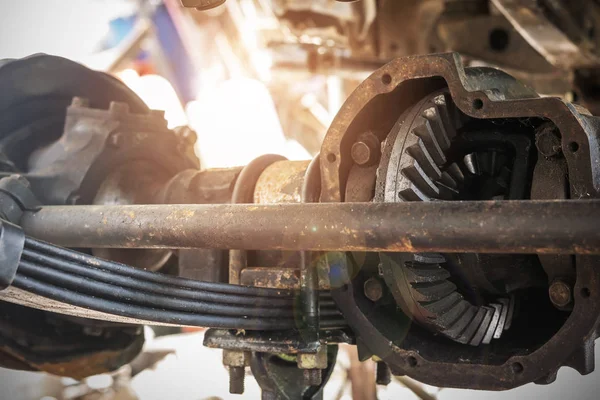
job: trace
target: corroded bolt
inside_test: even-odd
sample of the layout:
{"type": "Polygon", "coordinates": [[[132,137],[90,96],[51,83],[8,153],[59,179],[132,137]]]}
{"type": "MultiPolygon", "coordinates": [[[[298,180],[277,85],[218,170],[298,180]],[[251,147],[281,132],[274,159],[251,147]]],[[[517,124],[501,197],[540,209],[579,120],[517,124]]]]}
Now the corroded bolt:
{"type": "Polygon", "coordinates": [[[229,372],[230,394],[244,394],[245,367],[250,364],[251,353],[241,351],[223,350],[223,364],[229,367],[229,372]]]}
{"type": "Polygon", "coordinates": [[[380,154],[380,143],[377,137],[373,133],[369,132],[361,135],[351,148],[351,156],[353,161],[360,166],[369,166],[375,164],[379,160],[380,154]]]}
{"type": "Polygon", "coordinates": [[[305,369],[304,372],[304,380],[306,385],[309,386],[317,386],[321,385],[322,381],[322,370],[320,369],[305,369]]]}
{"type": "Polygon", "coordinates": [[[549,296],[551,301],[556,307],[561,308],[567,307],[571,303],[572,299],[572,292],[570,286],[562,281],[558,280],[553,282],[550,286],[549,291],[549,296]]]}
{"type": "Polygon", "coordinates": [[[378,363],[377,361],[376,376],[376,384],[380,385],[384,385],[387,386],[391,381],[391,372],[387,364],[383,362],[379,361],[378,363]]]}
{"type": "Polygon", "coordinates": [[[538,150],[542,155],[549,158],[556,156],[560,154],[562,150],[561,140],[553,126],[545,126],[536,133],[535,143],[538,150]]]}
{"type": "Polygon", "coordinates": [[[383,288],[382,284],[380,280],[376,278],[369,278],[364,284],[364,293],[367,298],[372,301],[375,302],[379,300],[383,297],[383,288]]]}
{"type": "Polygon", "coordinates": [[[229,390],[231,394],[243,394],[245,387],[245,367],[229,367],[229,390]]]}

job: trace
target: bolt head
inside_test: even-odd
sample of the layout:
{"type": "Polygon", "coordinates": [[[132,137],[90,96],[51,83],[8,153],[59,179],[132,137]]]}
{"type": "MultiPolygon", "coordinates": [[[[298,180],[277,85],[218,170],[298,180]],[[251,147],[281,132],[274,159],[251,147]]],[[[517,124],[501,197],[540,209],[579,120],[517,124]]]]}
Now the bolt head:
{"type": "Polygon", "coordinates": [[[379,279],[375,278],[369,278],[364,284],[364,293],[367,298],[372,301],[375,302],[379,300],[383,297],[383,287],[382,283],[379,279]]]}
{"type": "Polygon", "coordinates": [[[549,292],[549,296],[552,303],[557,307],[562,308],[567,307],[571,303],[572,299],[572,291],[569,285],[562,281],[559,280],[554,282],[550,285],[549,292]]]}
{"type": "Polygon", "coordinates": [[[561,153],[562,149],[561,139],[556,133],[554,129],[548,128],[543,130],[536,135],[535,143],[538,150],[542,155],[548,158],[557,156],[561,153]]]}
{"type": "Polygon", "coordinates": [[[372,159],[371,152],[372,154],[370,147],[363,141],[354,143],[351,149],[351,155],[354,162],[359,165],[366,165],[372,159]]]}

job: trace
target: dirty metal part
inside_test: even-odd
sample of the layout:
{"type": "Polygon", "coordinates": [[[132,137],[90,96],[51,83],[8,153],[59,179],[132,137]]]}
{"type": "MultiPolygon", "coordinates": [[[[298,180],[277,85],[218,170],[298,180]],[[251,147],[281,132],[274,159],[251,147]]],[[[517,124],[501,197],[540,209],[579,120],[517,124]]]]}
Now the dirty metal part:
{"type": "MultiPolygon", "coordinates": [[[[199,171],[195,169],[188,169],[176,175],[167,182],[157,196],[156,203],[163,204],[221,204],[231,202],[234,185],[242,167],[212,169],[199,171]]],[[[228,266],[228,250],[222,249],[180,249],[177,256],[179,276],[209,282],[227,282],[229,277],[228,266]]]]}
{"type": "Polygon", "coordinates": [[[535,141],[536,147],[541,155],[548,158],[557,156],[562,153],[562,147],[561,143],[560,134],[552,124],[546,124],[542,126],[536,133],[535,141]]]}
{"type": "MultiPolygon", "coordinates": [[[[285,160],[285,158],[277,155],[265,155],[255,159],[242,169],[234,185],[231,201],[233,204],[244,203],[252,203],[254,198],[256,185],[262,174],[267,168],[278,161],[285,160]]],[[[229,283],[239,285],[242,271],[247,267],[247,254],[245,249],[238,249],[235,247],[224,247],[235,250],[229,250],[229,283]]],[[[229,368],[230,388],[230,393],[239,394],[243,394],[244,390],[244,383],[245,369],[235,366],[229,368]]],[[[234,355],[241,356],[240,352],[236,351],[230,351],[234,355]]]]}
{"type": "MultiPolygon", "coordinates": [[[[469,129],[469,121],[457,111],[448,93],[442,90],[425,97],[398,119],[403,122],[395,126],[388,136],[378,174],[376,200],[388,202],[470,199],[478,200],[497,199],[523,199],[526,195],[527,181],[531,168],[530,156],[532,131],[519,132],[519,127],[503,128],[478,126],[476,130],[469,129]]],[[[504,292],[493,287],[486,275],[489,269],[499,270],[505,263],[518,264],[522,260],[476,255],[455,255],[461,268],[453,268],[452,259],[440,254],[395,254],[380,254],[383,275],[397,303],[404,312],[422,325],[457,342],[474,346],[489,344],[492,338],[498,339],[510,322],[506,318],[510,300],[498,298],[492,302],[464,298],[456,283],[503,297],[504,292]]]]}
{"type": "MultiPolygon", "coordinates": [[[[111,171],[99,188],[94,198],[93,204],[104,205],[149,204],[155,203],[157,195],[170,177],[155,164],[147,161],[132,161],[116,168],[111,171]]],[[[92,252],[95,256],[154,271],[160,270],[166,263],[172,254],[170,250],[153,250],[147,249],[143,250],[127,249],[93,249],[92,252]]]]}
{"type": "Polygon", "coordinates": [[[346,182],[353,163],[348,150],[362,132],[374,128],[388,133],[404,111],[429,93],[447,86],[456,105],[465,115],[480,119],[503,118],[544,118],[552,121],[562,135],[562,146],[569,169],[571,197],[576,198],[592,198],[598,196],[600,191],[600,162],[600,147],[594,131],[597,121],[582,109],[565,103],[561,99],[547,97],[541,98],[507,75],[496,70],[485,68],[464,68],[457,54],[437,54],[425,56],[409,56],[392,61],[374,73],[353,92],[338,113],[328,131],[321,150],[322,172],[322,202],[343,201],[346,182]]]}
{"type": "Polygon", "coordinates": [[[517,0],[492,0],[491,4],[510,22],[516,31],[520,35],[551,64],[564,69],[569,69],[597,65],[600,60],[592,54],[587,53],[568,38],[566,34],[548,20],[544,14],[542,9],[535,5],[525,5],[517,0]]]}
{"type": "Polygon", "coordinates": [[[300,284],[300,274],[298,268],[283,268],[261,267],[248,267],[241,271],[241,277],[240,284],[250,286],[276,288],[284,289],[299,288],[300,284]]]}
{"type": "Polygon", "coordinates": [[[364,284],[364,289],[365,295],[370,301],[376,302],[380,300],[383,296],[383,285],[381,281],[374,277],[367,280],[364,284]]]}
{"type": "Polygon", "coordinates": [[[132,360],[143,347],[143,333],[141,328],[131,325],[113,324],[102,321],[85,320],[53,314],[47,314],[41,311],[4,302],[0,302],[0,312],[4,315],[12,315],[11,319],[0,324],[0,364],[21,370],[44,371],[59,376],[64,376],[79,379],[113,371],[132,360]],[[63,334],[63,330],[70,330],[68,337],[63,334]],[[93,332],[100,332],[100,335],[89,334],[93,332]]]}
{"type": "MultiPolygon", "coordinates": [[[[216,348],[240,351],[246,351],[263,353],[284,354],[294,355],[299,353],[302,346],[303,339],[298,331],[273,331],[269,332],[257,331],[247,331],[242,335],[238,335],[234,332],[228,330],[212,329],[208,329],[204,337],[204,345],[210,348],[216,348]]],[[[320,337],[323,343],[335,344],[340,343],[354,343],[354,337],[348,332],[344,330],[324,330],[320,333],[320,337]]]]}
{"type": "Polygon", "coordinates": [[[563,281],[557,280],[552,283],[549,288],[549,297],[552,302],[557,308],[564,309],[570,305],[573,299],[572,291],[570,285],[563,281]]]}
{"type": "Polygon", "coordinates": [[[310,161],[293,161],[281,160],[273,163],[262,172],[256,183],[254,193],[254,203],[261,204],[286,203],[301,203],[302,187],[307,169],[310,161]]]}
{"type": "Polygon", "coordinates": [[[530,75],[534,80],[555,79],[561,78],[566,81],[567,73],[560,73],[520,35],[514,29],[509,21],[503,15],[481,14],[469,17],[448,15],[441,18],[436,25],[435,30],[444,48],[440,49],[436,48],[436,51],[455,51],[464,56],[484,61],[489,64],[517,70],[530,75]],[[478,32],[477,36],[472,34],[478,32]]]}
{"type": "MultiPolygon", "coordinates": [[[[285,160],[284,157],[276,155],[264,155],[255,159],[242,169],[237,179],[233,190],[232,199],[232,204],[249,203],[253,203],[255,188],[256,184],[264,170],[277,161],[285,160]]],[[[230,250],[229,259],[229,283],[234,284],[239,284],[241,271],[247,266],[247,255],[244,250],[246,249],[233,246],[219,247],[217,248],[237,249],[235,250],[230,250]]]]}
{"type": "Polygon", "coordinates": [[[375,164],[378,162],[381,155],[381,145],[379,139],[371,132],[367,132],[367,133],[360,135],[357,141],[351,146],[351,156],[354,162],[358,165],[367,167],[375,164]]]}
{"type": "Polygon", "coordinates": [[[596,234],[600,203],[595,200],[568,200],[564,201],[468,201],[404,203],[344,203],[257,205],[228,204],[216,205],[74,206],[45,206],[36,212],[25,212],[20,223],[27,235],[66,247],[83,248],[93,247],[140,248],[216,248],[302,250],[320,251],[333,250],[359,251],[537,253],[597,254],[600,250],[600,239],[596,234]]]}
{"type": "MultiPolygon", "coordinates": [[[[595,256],[578,256],[577,282],[574,289],[575,300],[573,310],[551,339],[537,344],[531,350],[517,354],[511,351],[504,353],[497,347],[492,354],[486,347],[474,347],[455,344],[454,350],[443,351],[439,341],[424,342],[412,333],[408,321],[400,316],[390,318],[390,311],[385,312],[375,307],[364,296],[362,288],[365,278],[361,271],[354,280],[331,292],[334,298],[358,337],[369,338],[368,343],[360,342],[363,353],[374,355],[389,365],[395,375],[407,375],[422,382],[441,387],[451,387],[490,390],[505,390],[531,382],[550,383],[551,378],[562,365],[572,366],[584,375],[594,371],[589,361],[593,354],[589,345],[596,337],[597,317],[600,305],[591,295],[600,293],[600,281],[595,270],[595,256]]],[[[340,253],[331,276],[350,275],[344,271],[352,261],[340,253]]],[[[533,336],[531,321],[527,321],[524,326],[533,336]]]]}
{"type": "MultiPolygon", "coordinates": [[[[305,351],[312,354],[302,354],[298,360],[299,368],[310,370],[305,375],[305,379],[312,387],[321,384],[321,369],[327,366],[319,367],[318,364],[326,364],[326,349],[321,347],[319,337],[319,284],[318,263],[314,256],[319,256],[303,249],[300,253],[300,303],[302,311],[303,325],[303,335],[305,339],[305,351]],[[313,368],[310,364],[318,365],[313,368]],[[319,368],[319,371],[311,371],[319,368]]],[[[306,203],[318,202],[320,197],[320,161],[318,155],[310,163],[306,170],[301,192],[301,202],[306,203]]]]}
{"type": "Polygon", "coordinates": [[[232,394],[243,394],[245,389],[245,377],[246,371],[245,367],[236,367],[232,366],[228,368],[229,376],[229,392],[232,394]]]}
{"type": "Polygon", "coordinates": [[[251,363],[251,369],[253,374],[264,393],[268,393],[269,398],[275,398],[284,400],[303,399],[317,399],[321,398],[323,388],[328,381],[335,365],[338,347],[334,345],[332,346],[327,346],[327,363],[326,367],[321,373],[321,381],[319,385],[315,386],[307,384],[304,373],[306,370],[298,369],[295,362],[287,361],[282,360],[278,355],[266,353],[254,353],[251,363]]]}
{"type": "Polygon", "coordinates": [[[250,352],[223,350],[223,365],[228,367],[229,375],[229,391],[233,394],[244,394],[246,367],[250,365],[251,356],[250,352]]]}

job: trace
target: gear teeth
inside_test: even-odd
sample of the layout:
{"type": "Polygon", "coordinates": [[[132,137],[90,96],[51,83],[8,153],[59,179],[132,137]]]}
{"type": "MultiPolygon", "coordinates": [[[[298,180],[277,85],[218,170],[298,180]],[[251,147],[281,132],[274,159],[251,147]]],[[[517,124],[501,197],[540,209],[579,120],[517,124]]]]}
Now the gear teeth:
{"type": "Polygon", "coordinates": [[[446,170],[455,182],[463,183],[465,179],[465,177],[462,171],[456,163],[451,163],[446,170]]]}
{"type": "Polygon", "coordinates": [[[458,192],[458,185],[456,181],[448,172],[444,171],[440,179],[440,184],[442,184],[446,187],[457,192],[458,192]]]}
{"type": "Polygon", "coordinates": [[[436,316],[438,315],[447,313],[450,309],[459,303],[459,302],[464,301],[463,296],[458,293],[459,292],[455,292],[439,300],[429,303],[422,303],[423,308],[430,313],[436,316]]]}
{"type": "Polygon", "coordinates": [[[475,334],[471,340],[469,344],[473,346],[479,346],[482,342],[487,331],[493,315],[494,311],[491,307],[481,307],[481,309],[485,311],[485,314],[480,325],[479,326],[475,334]]]}
{"type": "Polygon", "coordinates": [[[438,253],[415,253],[413,256],[414,260],[419,263],[436,264],[441,264],[446,262],[446,261],[445,257],[438,253]]]}
{"type": "Polygon", "coordinates": [[[410,283],[428,283],[444,281],[450,277],[450,273],[438,264],[429,264],[414,262],[406,263],[407,278],[410,283]]]}
{"type": "Polygon", "coordinates": [[[450,148],[450,140],[447,133],[447,129],[438,108],[434,106],[425,110],[422,115],[426,119],[429,121],[432,126],[432,130],[442,151],[445,151],[450,148]]]}
{"type": "Polygon", "coordinates": [[[423,302],[431,302],[439,300],[447,296],[456,291],[456,285],[447,280],[441,282],[423,283],[415,283],[411,284],[412,288],[414,289],[412,294],[414,299],[420,303],[423,302]]]}
{"type": "Polygon", "coordinates": [[[457,132],[457,123],[459,115],[460,114],[454,103],[448,94],[444,93],[435,97],[433,100],[436,110],[439,115],[444,127],[446,135],[450,140],[456,136],[457,132]]]}
{"type": "Polygon", "coordinates": [[[477,313],[478,308],[471,305],[466,301],[464,301],[465,305],[465,309],[458,319],[454,322],[450,328],[443,332],[443,334],[457,341],[461,336],[461,335],[468,327],[470,323],[473,319],[477,313]]]}
{"type": "MultiPolygon", "coordinates": [[[[420,115],[414,120],[411,130],[407,133],[403,143],[404,151],[400,160],[400,175],[397,183],[398,197],[401,201],[418,201],[451,200],[456,199],[466,179],[465,175],[484,173],[489,169],[495,169],[498,162],[492,157],[487,159],[474,153],[457,163],[447,163],[446,153],[466,119],[454,103],[448,93],[437,95],[424,105],[420,115]]],[[[413,261],[401,263],[410,294],[409,306],[415,319],[429,326],[435,331],[459,343],[477,346],[499,338],[503,332],[509,328],[513,318],[515,305],[514,298],[498,300],[498,303],[487,306],[474,306],[459,293],[454,283],[449,280],[451,274],[442,266],[446,261],[443,255],[435,253],[413,254],[413,261]]]]}
{"type": "Polygon", "coordinates": [[[398,194],[399,198],[403,201],[431,201],[431,198],[424,193],[412,183],[409,183],[409,187],[400,191],[398,194]]]}
{"type": "Polygon", "coordinates": [[[421,192],[430,198],[437,198],[439,195],[439,190],[435,183],[431,179],[425,172],[420,165],[415,159],[411,166],[407,167],[402,170],[402,173],[407,180],[413,185],[418,188],[420,192],[421,192]]]}
{"type": "Polygon", "coordinates": [[[440,194],[439,195],[440,200],[451,200],[455,198],[459,193],[457,190],[449,188],[439,182],[435,182],[440,194]]]}
{"type": "Polygon", "coordinates": [[[483,344],[489,344],[491,341],[496,330],[500,317],[502,306],[498,304],[490,304],[490,306],[493,310],[493,315],[487,330],[484,337],[482,341],[483,344]]]}
{"type": "Polygon", "coordinates": [[[493,338],[498,340],[501,336],[503,331],[506,324],[509,307],[509,300],[507,299],[499,299],[498,302],[500,303],[501,307],[501,311],[500,316],[497,327],[494,333],[493,338]]]}
{"type": "Polygon", "coordinates": [[[432,124],[427,118],[420,117],[419,125],[414,128],[414,133],[423,140],[431,156],[434,160],[437,165],[444,165],[446,161],[446,158],[442,149],[434,132],[432,124]]]}
{"type": "Polygon", "coordinates": [[[441,179],[442,175],[441,171],[434,161],[425,145],[425,144],[421,138],[415,138],[417,142],[407,147],[407,153],[417,161],[424,171],[431,179],[436,180],[441,179]]]}
{"type": "Polygon", "coordinates": [[[487,312],[483,307],[479,307],[476,314],[462,333],[456,340],[460,343],[464,344],[468,344],[473,338],[475,334],[487,312]]]}

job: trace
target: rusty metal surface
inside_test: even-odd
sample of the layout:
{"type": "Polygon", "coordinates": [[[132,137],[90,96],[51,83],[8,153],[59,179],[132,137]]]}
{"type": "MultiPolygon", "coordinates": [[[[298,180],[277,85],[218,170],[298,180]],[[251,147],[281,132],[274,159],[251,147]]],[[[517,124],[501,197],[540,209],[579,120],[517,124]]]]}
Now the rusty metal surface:
{"type": "Polygon", "coordinates": [[[335,118],[324,140],[321,152],[323,192],[321,200],[325,202],[343,202],[347,177],[353,164],[349,151],[358,136],[368,130],[377,129],[387,134],[404,110],[427,94],[447,85],[455,102],[462,112],[476,118],[516,118],[539,117],[548,119],[554,123],[562,134],[562,144],[569,167],[571,179],[571,197],[576,198],[587,198],[600,196],[600,147],[596,136],[583,109],[565,103],[557,98],[541,98],[499,71],[481,68],[464,68],[457,54],[450,53],[424,56],[413,56],[396,59],[375,72],[354,91],[335,118]]]}
{"type": "MultiPolygon", "coordinates": [[[[245,203],[253,203],[255,188],[257,182],[265,169],[274,163],[285,160],[284,156],[268,154],[259,157],[255,159],[243,168],[238,177],[234,186],[232,197],[232,203],[236,204],[245,203]]],[[[229,253],[229,283],[234,284],[239,284],[241,271],[247,266],[247,255],[243,248],[239,248],[234,246],[219,247],[231,249],[229,253]]]]}
{"type": "Polygon", "coordinates": [[[548,20],[544,14],[542,8],[535,5],[524,5],[522,1],[514,0],[491,0],[493,5],[512,25],[517,32],[538,52],[552,64],[563,69],[572,69],[578,67],[597,65],[599,61],[593,54],[587,54],[567,37],[562,31],[548,20]]]}
{"type": "Polygon", "coordinates": [[[543,253],[598,254],[600,250],[600,237],[596,234],[600,212],[600,202],[593,200],[565,201],[511,201],[392,203],[343,203],[256,205],[171,205],[123,206],[47,206],[36,212],[25,212],[21,221],[24,231],[31,236],[67,247],[184,248],[221,248],[325,251],[329,250],[415,252],[427,251],[452,252],[543,253]]]}
{"type": "Polygon", "coordinates": [[[274,163],[265,169],[256,183],[254,194],[254,203],[262,204],[285,203],[299,203],[301,200],[301,192],[304,179],[305,173],[310,161],[289,161],[279,161],[274,163]]]}
{"type": "MultiPolygon", "coordinates": [[[[363,280],[348,282],[346,286],[333,290],[332,295],[358,337],[363,338],[362,351],[378,357],[388,364],[395,375],[407,375],[417,380],[434,386],[490,390],[506,390],[532,382],[547,384],[553,382],[560,366],[572,367],[582,374],[590,374],[593,370],[593,343],[597,336],[598,316],[600,312],[600,282],[596,268],[596,257],[580,256],[577,260],[577,282],[574,288],[574,308],[566,321],[554,336],[536,349],[528,349],[518,354],[509,354],[502,362],[491,363],[490,358],[497,355],[485,347],[480,348],[481,356],[469,357],[464,346],[457,352],[459,361],[441,352],[437,341],[420,342],[411,340],[407,335],[408,325],[400,320],[395,320],[382,311],[364,305],[366,298],[354,285],[363,285],[363,280]],[[381,322],[382,318],[389,324],[386,330],[379,329],[377,321],[381,322]]],[[[340,268],[346,269],[344,262],[339,262],[340,268]]]]}
{"type": "Polygon", "coordinates": [[[295,268],[275,268],[253,267],[249,267],[242,270],[240,284],[248,286],[282,289],[297,289],[300,285],[300,276],[299,269],[295,268]]]}
{"type": "Polygon", "coordinates": [[[1,314],[12,312],[13,318],[4,320],[0,327],[0,364],[4,366],[8,365],[20,369],[42,371],[56,375],[82,379],[86,377],[113,371],[132,360],[140,351],[144,341],[142,329],[133,325],[127,326],[105,322],[78,319],[79,325],[73,325],[72,320],[64,316],[53,314],[45,315],[43,312],[2,302],[0,309],[1,314]],[[69,330],[69,335],[64,334],[65,330],[69,330]]]}

